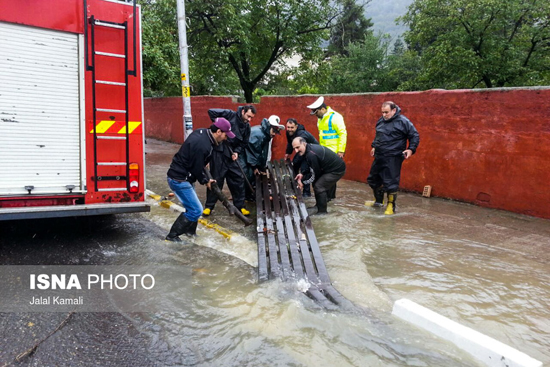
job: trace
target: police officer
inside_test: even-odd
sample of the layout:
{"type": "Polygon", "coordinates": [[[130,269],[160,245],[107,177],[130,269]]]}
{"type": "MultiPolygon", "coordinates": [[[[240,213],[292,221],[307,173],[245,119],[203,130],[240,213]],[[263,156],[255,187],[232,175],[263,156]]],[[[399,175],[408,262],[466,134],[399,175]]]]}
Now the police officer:
{"type": "MultiPolygon", "coordinates": [[[[311,115],[314,115],[318,118],[317,125],[319,133],[319,139],[320,145],[327,147],[343,159],[345,152],[347,141],[347,132],[345,123],[342,115],[325,104],[324,97],[320,97],[314,102],[306,107],[311,110],[311,115]]],[[[330,191],[328,199],[330,200],[336,198],[336,184],[330,191]]]]}

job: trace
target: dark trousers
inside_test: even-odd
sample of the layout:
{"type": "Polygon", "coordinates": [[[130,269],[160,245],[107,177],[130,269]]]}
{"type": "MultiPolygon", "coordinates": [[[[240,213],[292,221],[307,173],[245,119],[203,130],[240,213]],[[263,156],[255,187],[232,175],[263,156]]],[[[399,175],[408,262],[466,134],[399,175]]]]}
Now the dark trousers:
{"type": "Polygon", "coordinates": [[[339,173],[327,173],[322,175],[314,182],[313,187],[316,195],[320,194],[327,191],[327,197],[330,198],[331,192],[335,192],[336,186],[337,181],[343,177],[346,171],[339,173]]]}
{"type": "Polygon", "coordinates": [[[398,191],[400,179],[400,174],[402,163],[404,159],[403,156],[394,156],[390,157],[382,156],[375,156],[375,159],[371,167],[367,182],[373,190],[377,189],[383,186],[385,192],[392,193],[398,191]]]}
{"type": "MultiPolygon", "coordinates": [[[[232,160],[221,153],[214,150],[210,165],[210,169],[212,176],[217,182],[218,187],[222,190],[224,185],[225,180],[227,180],[228,187],[231,193],[233,201],[233,205],[239,209],[244,208],[245,190],[245,186],[244,177],[239,167],[237,162],[232,160]]],[[[218,199],[218,198],[211,190],[207,189],[207,197],[205,205],[206,208],[213,209],[218,199]]]]}

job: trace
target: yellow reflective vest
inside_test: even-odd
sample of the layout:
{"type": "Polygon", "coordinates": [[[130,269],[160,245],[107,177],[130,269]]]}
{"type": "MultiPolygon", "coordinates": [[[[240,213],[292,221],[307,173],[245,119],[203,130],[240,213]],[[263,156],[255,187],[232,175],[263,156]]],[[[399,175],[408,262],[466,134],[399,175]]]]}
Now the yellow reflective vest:
{"type": "Polygon", "coordinates": [[[319,133],[319,139],[320,145],[324,146],[336,153],[341,152],[345,152],[347,139],[347,133],[345,124],[342,115],[332,110],[331,107],[327,107],[327,111],[321,119],[318,119],[317,125],[319,133]]]}

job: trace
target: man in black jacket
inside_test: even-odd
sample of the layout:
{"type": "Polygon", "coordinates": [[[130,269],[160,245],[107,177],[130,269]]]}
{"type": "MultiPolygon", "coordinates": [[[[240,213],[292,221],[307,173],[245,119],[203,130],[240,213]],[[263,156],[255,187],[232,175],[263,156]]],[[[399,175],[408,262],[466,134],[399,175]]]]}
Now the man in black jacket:
{"type": "Polygon", "coordinates": [[[165,240],[176,242],[181,242],[179,236],[183,234],[195,236],[198,220],[202,212],[202,206],[194,189],[194,185],[195,181],[210,188],[211,183],[215,180],[209,180],[205,172],[205,167],[210,161],[213,150],[213,148],[219,146],[222,142],[228,138],[234,138],[229,121],[223,118],[217,118],[209,129],[203,128],[195,130],[187,137],[177,153],[174,156],[167,174],[168,185],[186,209],[185,213],[181,213],[172,226],[165,240]]]}
{"type": "Polygon", "coordinates": [[[327,213],[328,191],[332,189],[339,179],[343,177],[346,170],[346,166],[344,161],[339,155],[328,148],[320,145],[308,144],[304,138],[298,137],[293,140],[292,145],[296,153],[303,157],[303,160],[300,172],[294,179],[297,180],[299,188],[302,188],[304,184],[312,183],[314,188],[316,202],[317,214],[327,213]]]}
{"type": "MultiPolygon", "coordinates": [[[[298,123],[296,119],[292,118],[288,118],[286,125],[286,131],[287,145],[284,158],[285,160],[289,158],[293,151],[292,144],[293,139],[297,137],[301,137],[305,139],[307,143],[319,145],[319,143],[312,134],[307,131],[303,125],[298,123]]],[[[298,174],[302,162],[302,158],[299,154],[295,154],[293,158],[292,163],[294,169],[294,173],[298,174]]],[[[311,184],[306,184],[303,188],[303,197],[311,197],[311,184]]]]}
{"type": "Polygon", "coordinates": [[[396,197],[399,186],[400,178],[400,173],[403,160],[408,159],[415,153],[419,143],[419,135],[415,127],[405,116],[401,114],[401,109],[394,102],[389,101],[382,103],[382,117],[376,122],[376,134],[372,146],[371,154],[374,158],[367,181],[374,194],[375,200],[364,204],[368,206],[379,207],[383,207],[384,192],[387,192],[388,203],[385,214],[390,215],[396,213],[396,197]]]}
{"type": "MultiPolygon", "coordinates": [[[[210,170],[220,189],[223,189],[224,181],[226,180],[233,199],[233,204],[245,215],[251,214],[245,207],[245,180],[242,169],[245,165],[244,153],[245,149],[248,145],[251,131],[250,122],[254,117],[256,113],[255,107],[251,105],[241,106],[235,111],[224,109],[211,109],[207,112],[212,121],[220,117],[227,119],[231,124],[232,131],[236,137],[230,138],[226,142],[215,148],[210,165],[210,170]]],[[[219,198],[212,191],[208,189],[203,215],[209,216],[219,198]]]]}

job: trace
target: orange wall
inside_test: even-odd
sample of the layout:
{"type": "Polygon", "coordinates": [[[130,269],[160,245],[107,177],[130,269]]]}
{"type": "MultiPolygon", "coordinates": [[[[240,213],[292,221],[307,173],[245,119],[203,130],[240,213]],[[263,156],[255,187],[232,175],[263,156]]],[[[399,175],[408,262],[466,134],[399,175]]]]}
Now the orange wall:
{"type": "MultiPolygon", "coordinates": [[[[443,197],[550,219],[550,98],[550,88],[512,88],[486,90],[432,90],[423,92],[335,95],[324,96],[326,103],[344,116],[348,132],[348,141],[345,159],[347,166],[346,179],[365,182],[373,159],[369,155],[376,120],[380,117],[380,106],[383,101],[391,100],[397,103],[419,131],[420,143],[417,153],[402,166],[401,189],[422,192],[425,185],[432,185],[432,196],[443,197]]],[[[147,136],[168,141],[182,143],[182,98],[145,99],[145,123],[147,136]]],[[[318,96],[290,96],[285,97],[263,97],[257,106],[258,114],[251,124],[258,125],[262,118],[276,113],[283,122],[293,116],[317,137],[316,120],[305,106],[314,101],[318,96]]],[[[210,123],[207,113],[208,108],[226,108],[235,109],[240,106],[229,97],[214,97],[192,96],[192,111],[194,128],[207,127],[210,123]]],[[[282,135],[275,137],[273,158],[283,158],[287,138],[282,135]]]]}

